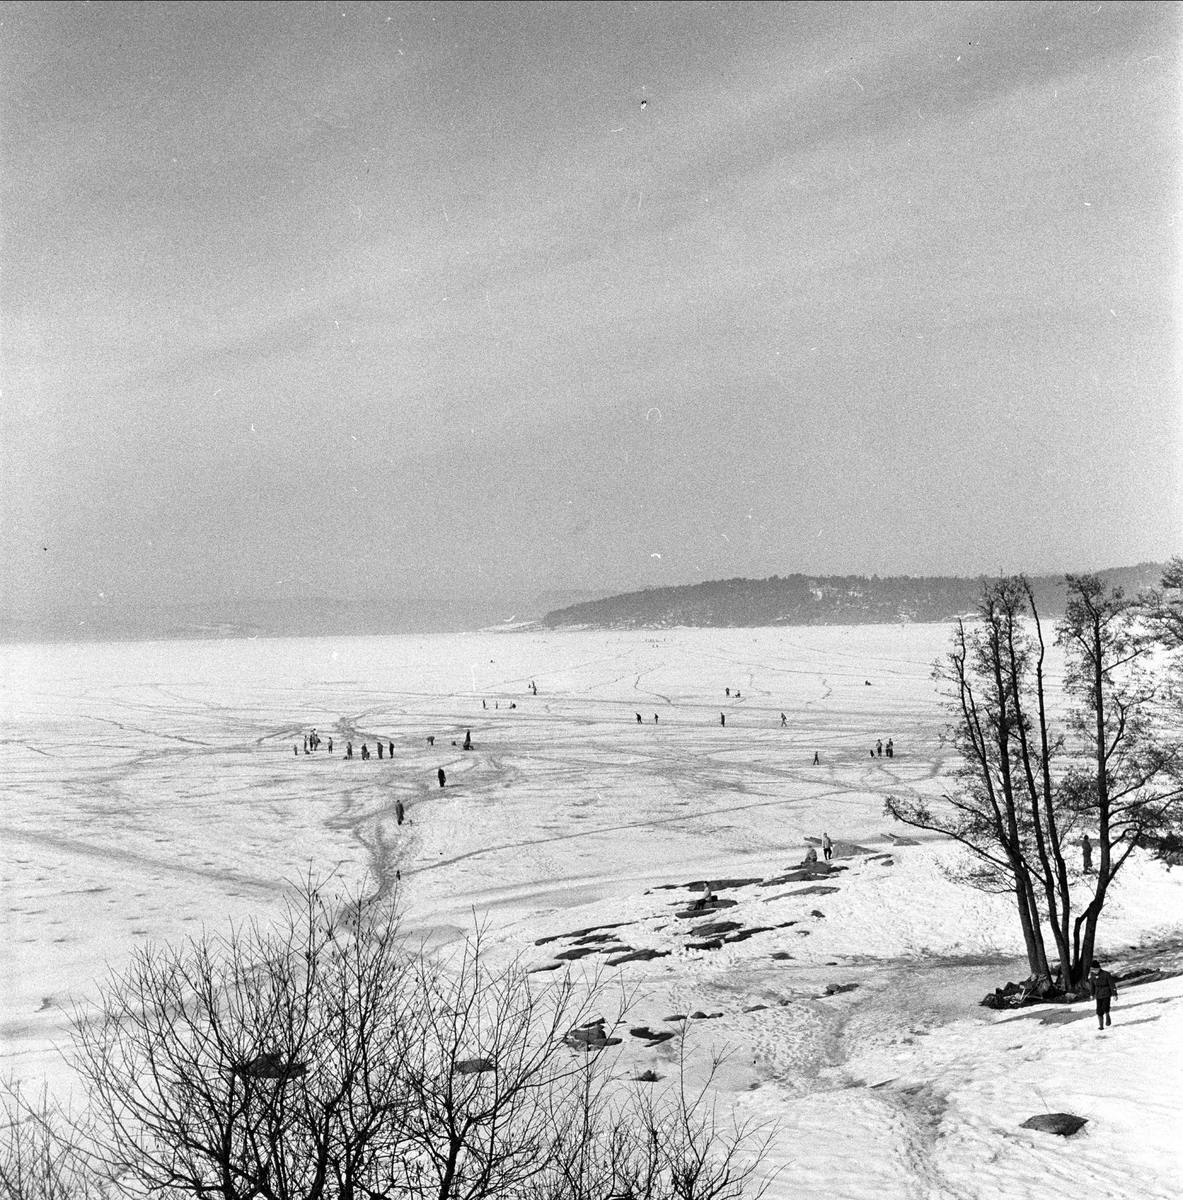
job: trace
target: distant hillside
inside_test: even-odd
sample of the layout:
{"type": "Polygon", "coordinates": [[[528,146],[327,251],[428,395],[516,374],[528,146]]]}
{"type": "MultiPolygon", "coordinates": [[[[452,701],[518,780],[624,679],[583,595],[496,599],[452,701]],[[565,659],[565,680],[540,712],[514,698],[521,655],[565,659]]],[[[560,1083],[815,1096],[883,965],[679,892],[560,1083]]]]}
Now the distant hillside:
{"type": "MultiPolygon", "coordinates": [[[[738,627],[945,621],[976,608],[984,578],[823,576],[794,575],[757,580],[742,578],[639,591],[574,605],[547,613],[542,623],[551,628],[580,626],[597,628],[738,627]]],[[[1163,564],[1145,563],[1097,572],[1106,582],[1132,593],[1159,584],[1163,564]]],[[[1042,616],[1058,616],[1063,612],[1066,592],[1064,575],[1033,577],[1032,582],[1042,616]]]]}

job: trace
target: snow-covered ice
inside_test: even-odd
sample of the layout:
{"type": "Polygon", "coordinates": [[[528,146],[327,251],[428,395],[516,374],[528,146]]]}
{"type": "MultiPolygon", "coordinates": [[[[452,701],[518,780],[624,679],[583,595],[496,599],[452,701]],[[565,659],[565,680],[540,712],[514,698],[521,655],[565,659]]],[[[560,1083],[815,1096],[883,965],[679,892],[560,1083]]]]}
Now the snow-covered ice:
{"type": "MultiPolygon", "coordinates": [[[[592,962],[653,950],[617,968],[638,997],[629,1024],[671,1029],[672,1014],[722,1014],[691,1022],[691,1056],[727,1050],[714,1090],[737,1114],[780,1122],[770,1165],[780,1170],[770,1194],[848,1197],[1026,1197],[1075,1186],[1101,1197],[1178,1196],[1183,986],[1178,977],[1122,990],[1111,1030],[1099,1035],[1086,1004],[994,1013],[975,1004],[988,989],[1025,974],[1019,931],[1005,899],[967,891],[943,874],[954,848],[895,826],[881,812],[887,793],[938,796],[951,764],[930,667],[949,641],[943,625],[608,633],[520,631],[437,637],[333,638],[2,647],[4,944],[0,1017],[6,1073],[67,1086],[68,1074],[53,1050],[64,1041],[71,1008],[142,939],[167,940],[275,909],[297,879],[334,872],[348,885],[397,890],[410,928],[442,942],[486,919],[494,946],[546,971],[575,946],[574,931],[607,925],[592,962]],[[827,879],[774,883],[826,829],[838,844],[837,871],[827,879]],[[1044,1110],[1077,1112],[1090,1123],[1070,1141],[1018,1128],[1024,1118],[1044,1110]],[[735,905],[687,918],[688,882],[734,880],[716,891],[735,905]],[[334,755],[292,753],[312,726],[334,739],[334,755]],[[355,757],[378,739],[395,744],[393,761],[355,757]],[[892,737],[896,758],[871,757],[874,741],[892,737]]],[[[1134,859],[1102,926],[1100,952],[1116,964],[1183,937],[1183,873],[1134,859]]],[[[652,1049],[626,1036],[619,1070],[669,1073],[673,1042],[652,1049]]]]}

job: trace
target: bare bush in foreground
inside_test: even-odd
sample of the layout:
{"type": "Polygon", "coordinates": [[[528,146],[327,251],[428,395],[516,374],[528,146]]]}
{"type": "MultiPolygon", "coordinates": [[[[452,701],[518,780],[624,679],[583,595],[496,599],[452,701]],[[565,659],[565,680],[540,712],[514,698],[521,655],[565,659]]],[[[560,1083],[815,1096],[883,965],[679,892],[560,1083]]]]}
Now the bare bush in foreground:
{"type": "Polygon", "coordinates": [[[626,999],[602,979],[529,977],[517,963],[493,966],[479,933],[449,954],[430,955],[406,945],[392,908],[353,900],[347,925],[320,891],[310,887],[274,928],[253,925],[222,938],[204,937],[177,948],[146,948],[103,991],[97,1017],[77,1021],[78,1062],[90,1095],[96,1159],[122,1192],[229,1200],[376,1200],[387,1197],[440,1200],[506,1197],[515,1200],[738,1200],[753,1181],[767,1144],[717,1120],[702,1094],[678,1089],[652,1099],[614,1083],[604,1037],[583,1041],[571,1031],[598,1027],[606,1005],[608,1033],[622,1017],[626,999]]]}

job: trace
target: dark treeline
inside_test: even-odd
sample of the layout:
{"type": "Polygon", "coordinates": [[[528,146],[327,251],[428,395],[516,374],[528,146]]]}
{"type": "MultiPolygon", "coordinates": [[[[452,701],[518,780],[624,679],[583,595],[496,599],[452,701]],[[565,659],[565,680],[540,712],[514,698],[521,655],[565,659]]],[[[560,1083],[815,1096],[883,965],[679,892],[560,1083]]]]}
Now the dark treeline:
{"type": "MultiPolygon", "coordinates": [[[[983,578],[933,577],[823,576],[797,574],[758,580],[741,578],[662,588],[653,588],[575,605],[547,613],[542,622],[549,627],[652,628],[679,626],[736,627],[913,622],[941,622],[975,611],[982,595],[983,578]]],[[[1120,586],[1130,594],[1156,585],[1162,573],[1162,564],[1148,563],[1098,572],[1107,586],[1120,586]]],[[[1034,577],[1031,581],[1041,612],[1052,616],[1064,613],[1066,594],[1064,575],[1034,577]]]]}

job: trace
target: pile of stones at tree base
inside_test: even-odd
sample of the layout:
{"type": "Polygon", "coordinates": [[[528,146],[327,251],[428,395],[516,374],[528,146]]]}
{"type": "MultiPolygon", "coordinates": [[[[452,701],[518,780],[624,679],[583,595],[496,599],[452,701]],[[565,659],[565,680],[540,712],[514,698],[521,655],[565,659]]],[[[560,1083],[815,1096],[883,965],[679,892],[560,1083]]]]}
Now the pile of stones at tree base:
{"type": "MultiPolygon", "coordinates": [[[[1063,991],[1051,980],[1032,977],[1020,983],[1010,982],[988,994],[979,1002],[980,1006],[996,1009],[1016,1009],[1037,1004],[1058,1003],[1071,1003],[1090,998],[1090,994],[1083,983],[1079,991],[1063,991]]],[[[1139,968],[1114,977],[1116,982],[1128,984],[1142,984],[1168,977],[1178,972],[1159,970],[1152,968],[1139,968]]]]}

